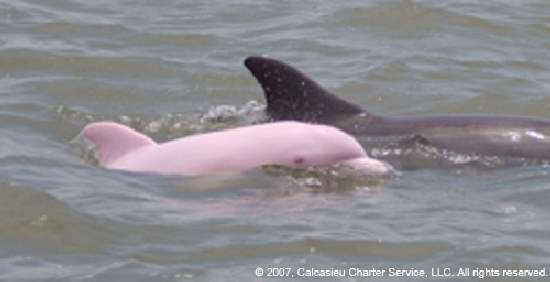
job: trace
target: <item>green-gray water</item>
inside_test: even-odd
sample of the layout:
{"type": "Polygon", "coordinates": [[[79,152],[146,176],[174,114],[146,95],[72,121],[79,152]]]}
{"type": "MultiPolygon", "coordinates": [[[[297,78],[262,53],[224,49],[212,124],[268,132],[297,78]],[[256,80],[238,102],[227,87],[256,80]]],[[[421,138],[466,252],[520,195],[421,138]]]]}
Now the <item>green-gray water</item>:
{"type": "MultiPolygon", "coordinates": [[[[88,121],[110,119],[124,122],[161,140],[253,122],[264,104],[260,88],[241,63],[247,55],[267,55],[290,62],[339,95],[378,114],[491,113],[550,117],[550,3],[546,1],[60,1],[0,0],[0,281],[277,281],[281,278],[256,277],[256,267],[324,268],[394,268],[425,270],[428,275],[416,280],[434,280],[431,268],[450,269],[455,274],[458,268],[537,269],[550,266],[550,171],[547,165],[482,168],[468,166],[403,170],[401,176],[382,183],[347,189],[312,189],[285,174],[259,170],[234,177],[170,178],[103,170],[85,161],[70,143],[88,121]]],[[[350,276],[323,280],[362,281],[350,276]]],[[[385,278],[404,282],[407,277],[385,278]]],[[[460,281],[479,280],[472,275],[460,281]]]]}

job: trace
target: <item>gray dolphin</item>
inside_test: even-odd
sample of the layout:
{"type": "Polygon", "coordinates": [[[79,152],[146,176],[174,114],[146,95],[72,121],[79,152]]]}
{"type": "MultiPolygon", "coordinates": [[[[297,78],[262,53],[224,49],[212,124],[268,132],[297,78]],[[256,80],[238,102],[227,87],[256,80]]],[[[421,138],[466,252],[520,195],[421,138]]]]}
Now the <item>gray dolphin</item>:
{"type": "Polygon", "coordinates": [[[395,137],[403,139],[421,140],[432,146],[460,153],[471,153],[489,156],[495,156],[540,159],[550,159],[550,119],[516,116],[486,115],[436,115],[414,116],[380,116],[370,114],[359,106],[344,100],[331,93],[301,72],[286,63],[273,59],[262,57],[248,57],[243,63],[262,86],[267,104],[267,114],[273,120],[294,120],[315,123],[331,124],[353,135],[369,137],[395,137]]]}

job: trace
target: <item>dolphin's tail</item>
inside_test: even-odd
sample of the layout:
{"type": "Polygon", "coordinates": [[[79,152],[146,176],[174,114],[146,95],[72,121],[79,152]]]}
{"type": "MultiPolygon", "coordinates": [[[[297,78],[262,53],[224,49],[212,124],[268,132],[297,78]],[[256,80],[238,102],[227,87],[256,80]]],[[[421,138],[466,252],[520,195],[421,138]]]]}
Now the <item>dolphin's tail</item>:
{"type": "Polygon", "coordinates": [[[249,57],[243,62],[252,74],[262,86],[267,104],[267,112],[270,117],[275,120],[294,120],[308,122],[329,123],[340,117],[361,113],[365,113],[360,107],[356,105],[343,100],[326,90],[298,70],[283,62],[273,59],[261,57],[249,57]]]}

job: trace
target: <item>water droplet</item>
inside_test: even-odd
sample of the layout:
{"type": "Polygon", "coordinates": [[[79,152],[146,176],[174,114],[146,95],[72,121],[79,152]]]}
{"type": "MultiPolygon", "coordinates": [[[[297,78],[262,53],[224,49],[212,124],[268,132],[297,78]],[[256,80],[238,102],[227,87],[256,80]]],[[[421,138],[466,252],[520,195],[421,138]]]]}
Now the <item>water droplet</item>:
{"type": "Polygon", "coordinates": [[[31,225],[35,225],[40,226],[44,224],[48,219],[48,216],[46,214],[42,214],[39,218],[32,221],[31,224],[31,225]]]}

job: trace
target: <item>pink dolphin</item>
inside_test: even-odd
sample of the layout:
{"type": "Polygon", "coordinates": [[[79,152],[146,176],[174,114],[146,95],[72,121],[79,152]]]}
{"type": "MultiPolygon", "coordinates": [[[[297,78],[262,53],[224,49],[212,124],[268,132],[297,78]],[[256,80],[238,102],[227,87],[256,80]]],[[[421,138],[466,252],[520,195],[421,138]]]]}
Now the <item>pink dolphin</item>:
{"type": "Polygon", "coordinates": [[[86,125],[81,134],[95,145],[96,155],[100,165],[106,168],[133,171],[143,171],[177,175],[191,176],[209,174],[239,172],[266,165],[278,165],[296,168],[317,167],[336,165],[345,165],[358,170],[361,175],[388,175],[394,170],[384,162],[368,157],[364,149],[353,137],[334,127],[325,125],[315,125],[292,121],[261,124],[184,137],[160,144],[156,143],[150,138],[126,126],[117,123],[105,121],[86,125]]]}

